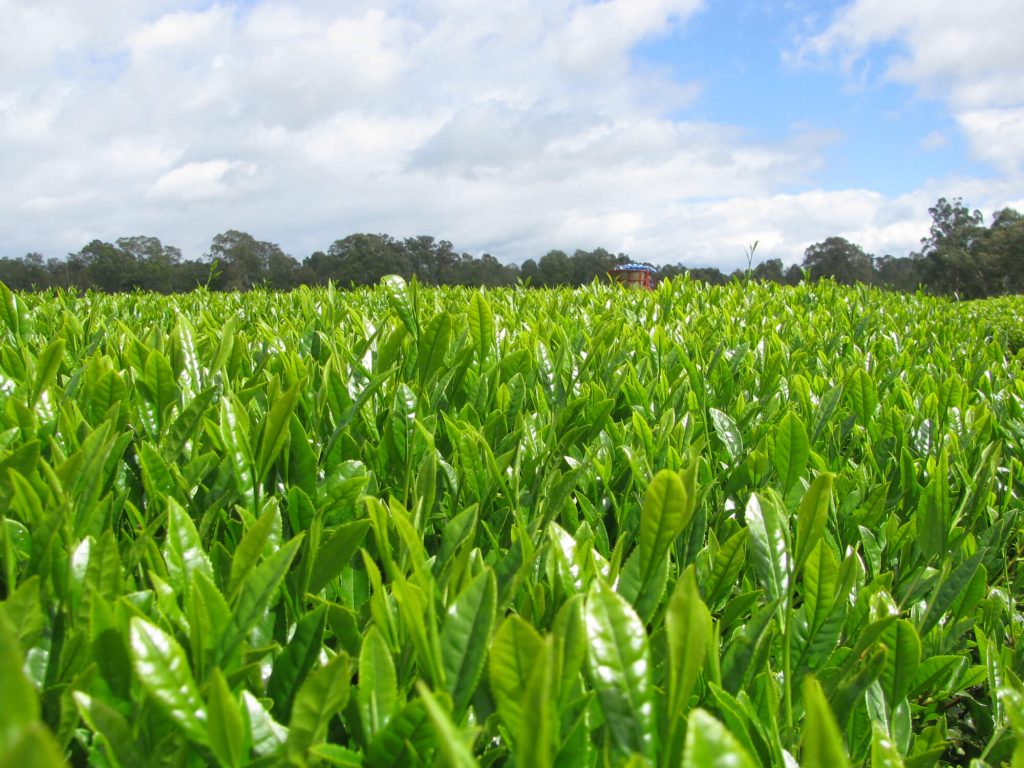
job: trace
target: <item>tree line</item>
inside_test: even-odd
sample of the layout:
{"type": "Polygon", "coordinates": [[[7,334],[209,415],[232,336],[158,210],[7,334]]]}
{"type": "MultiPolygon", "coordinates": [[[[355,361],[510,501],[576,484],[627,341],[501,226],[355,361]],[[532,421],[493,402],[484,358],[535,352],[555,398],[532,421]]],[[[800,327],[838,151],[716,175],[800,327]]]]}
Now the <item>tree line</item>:
{"type": "MultiPolygon", "coordinates": [[[[63,259],[47,259],[35,252],[20,258],[0,258],[0,280],[15,290],[42,290],[55,287],[119,292],[145,290],[167,293],[187,291],[202,285],[215,290],[248,290],[258,286],[282,290],[331,282],[344,287],[376,284],[384,275],[395,274],[430,285],[507,286],[522,284],[538,287],[586,285],[595,279],[606,280],[610,269],[631,261],[625,253],[613,254],[602,248],[570,254],[557,249],[518,265],[502,263],[488,253],[479,257],[457,252],[451,242],[423,235],[400,240],[385,234],[354,234],[336,241],[325,251],[317,251],[300,262],[273,243],[262,241],[245,232],[231,230],[214,236],[207,254],[200,260],[182,259],[181,250],[148,236],[124,237],[112,243],[96,240],[63,259]]],[[[833,236],[807,247],[802,263],[786,267],[778,257],[753,264],[754,247],[749,249],[750,265],[727,274],[714,267],[694,268],[679,264],[657,267],[660,279],[684,274],[709,283],[724,283],[741,278],[788,284],[830,278],[845,284],[868,283],[903,291],[923,290],[969,298],[1024,292],[1024,216],[1009,207],[996,213],[987,227],[980,211],[967,208],[960,199],[940,199],[929,210],[933,222],[920,250],[905,256],[875,256],[842,237],[833,236]]]]}

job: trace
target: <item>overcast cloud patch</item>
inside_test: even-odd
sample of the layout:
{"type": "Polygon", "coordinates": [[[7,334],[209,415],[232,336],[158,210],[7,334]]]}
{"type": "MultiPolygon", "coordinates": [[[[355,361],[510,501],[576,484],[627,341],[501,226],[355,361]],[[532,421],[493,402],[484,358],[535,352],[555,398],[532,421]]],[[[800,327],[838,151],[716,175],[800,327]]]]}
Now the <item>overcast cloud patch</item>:
{"type": "MultiPolygon", "coordinates": [[[[742,123],[696,115],[711,83],[687,77],[685,63],[700,47],[684,33],[705,7],[695,0],[510,0],[499,5],[443,0],[431,2],[177,2],[169,0],[22,3],[0,0],[0,47],[0,243],[6,256],[33,250],[59,256],[97,238],[154,233],[196,258],[216,233],[235,227],[277,243],[300,259],[354,231],[386,232],[398,237],[428,234],[453,241],[455,247],[519,262],[553,249],[607,247],[642,260],[738,266],[749,241],[762,240],[761,255],[797,262],[807,244],[838,233],[875,252],[906,253],[927,229],[927,208],[939,194],[962,194],[986,210],[1021,199],[1023,60],[1012,24],[994,22],[1017,14],[1015,0],[977,0],[967,13],[958,2],[855,0],[811,24],[794,22],[789,57],[828,71],[870,71],[865,87],[884,79],[911,85],[922,98],[941,100],[974,157],[992,166],[996,179],[915,179],[902,195],[884,197],[869,189],[823,189],[817,177],[857,125],[836,125],[809,104],[792,114],[793,127],[782,140],[765,140],[755,113],[742,123]],[[680,44],[676,68],[633,60],[639,44],[669,37],[680,44]],[[900,54],[882,62],[871,58],[878,45],[900,54]],[[968,62],[956,58],[965,45],[975,52],[968,62]]],[[[950,145],[922,132],[924,149],[950,152],[950,145]]]]}

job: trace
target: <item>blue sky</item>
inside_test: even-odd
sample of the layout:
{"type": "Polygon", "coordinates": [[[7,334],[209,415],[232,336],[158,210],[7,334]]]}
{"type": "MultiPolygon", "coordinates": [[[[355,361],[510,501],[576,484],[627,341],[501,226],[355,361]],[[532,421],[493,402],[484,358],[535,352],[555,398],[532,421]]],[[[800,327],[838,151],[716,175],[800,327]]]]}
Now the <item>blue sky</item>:
{"type": "Polygon", "coordinates": [[[741,1],[710,3],[683,26],[637,47],[636,60],[652,67],[668,67],[676,80],[692,79],[702,84],[699,98],[676,116],[744,126],[755,137],[778,142],[801,130],[833,131],[835,136],[825,153],[827,161],[813,179],[825,188],[868,187],[889,195],[907,194],[931,178],[948,175],[971,175],[983,179],[993,171],[984,164],[974,161],[946,106],[937,100],[918,96],[912,86],[887,81],[884,75],[885,63],[900,47],[898,43],[880,44],[866,54],[851,74],[826,66],[799,66],[786,61],[802,37],[811,34],[844,4],[840,2],[781,3],[741,1]],[[941,146],[921,146],[928,135],[943,137],[941,146]]]}
{"type": "Polygon", "coordinates": [[[797,264],[808,244],[842,234],[875,254],[907,254],[928,230],[927,208],[940,196],[958,196],[988,214],[1006,205],[1024,209],[1024,58],[1017,0],[777,0],[476,0],[258,0],[209,2],[173,0],[0,0],[0,156],[0,257],[35,251],[59,258],[94,240],[152,234],[198,258],[216,234],[235,227],[277,243],[299,260],[354,231],[384,232],[400,237],[428,234],[453,241],[457,249],[518,262],[557,249],[605,247],[644,261],[736,268],[748,243],[759,240],[758,256],[797,264]]]}

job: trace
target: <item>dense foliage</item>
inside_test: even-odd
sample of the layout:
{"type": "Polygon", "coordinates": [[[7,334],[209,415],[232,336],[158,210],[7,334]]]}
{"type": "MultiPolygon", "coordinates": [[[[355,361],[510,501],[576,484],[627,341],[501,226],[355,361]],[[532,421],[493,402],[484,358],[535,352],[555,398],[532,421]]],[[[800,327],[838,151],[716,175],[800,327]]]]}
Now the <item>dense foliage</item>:
{"type": "MultiPolygon", "coordinates": [[[[180,250],[153,237],[125,237],[111,243],[95,240],[65,259],[44,260],[37,252],[20,259],[0,257],[0,281],[17,290],[39,290],[56,287],[125,292],[139,289],[168,293],[192,290],[199,286],[217,290],[247,290],[257,286],[280,290],[332,282],[342,287],[375,285],[390,273],[425,284],[498,287],[520,284],[537,287],[584,286],[595,280],[607,280],[609,269],[632,260],[625,254],[613,254],[604,249],[565,251],[551,250],[536,261],[529,258],[520,265],[505,264],[486,253],[479,257],[457,252],[451,242],[423,236],[399,240],[383,234],[354,234],[334,242],[325,252],[317,251],[300,262],[273,243],[258,240],[248,233],[231,230],[214,237],[204,261],[183,260],[180,250]]],[[[986,229],[980,211],[970,211],[958,198],[950,202],[942,198],[929,210],[933,223],[920,251],[904,256],[874,256],[842,237],[834,236],[807,247],[801,264],[791,263],[787,269],[778,256],[753,264],[757,243],[747,249],[749,267],[726,274],[714,267],[688,267],[681,263],[659,267],[662,279],[684,275],[713,284],[753,280],[795,285],[806,279],[831,279],[844,284],[871,284],[908,292],[923,288],[932,293],[968,298],[1024,293],[1024,217],[1009,207],[996,213],[986,229]]]]}
{"type": "Polygon", "coordinates": [[[185,294],[0,293],[0,763],[12,765],[244,765],[791,766],[997,764],[1024,761],[1024,625],[1019,611],[1024,383],[1014,337],[1024,300],[964,303],[824,282],[793,287],[665,281],[653,293],[595,285],[576,291],[429,289],[387,278],[377,289],[185,294]]]}

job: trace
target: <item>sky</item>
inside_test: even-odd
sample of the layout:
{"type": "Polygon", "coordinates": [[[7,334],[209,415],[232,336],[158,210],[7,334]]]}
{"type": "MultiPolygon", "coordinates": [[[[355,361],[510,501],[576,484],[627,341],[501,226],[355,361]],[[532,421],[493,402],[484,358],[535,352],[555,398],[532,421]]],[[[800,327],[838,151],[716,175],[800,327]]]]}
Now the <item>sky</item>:
{"type": "Polygon", "coordinates": [[[355,231],[449,239],[459,251],[518,263],[553,250],[605,248],[643,261],[736,269],[756,241],[755,258],[800,263],[806,246],[838,234],[877,254],[907,255],[929,231],[928,209],[939,197],[958,198],[989,216],[1006,205],[1024,211],[1024,23],[1018,0],[470,0],[236,0],[0,0],[0,256],[62,257],[92,241],[147,234],[201,259],[215,234],[234,228],[278,244],[298,260],[355,231]]]}

